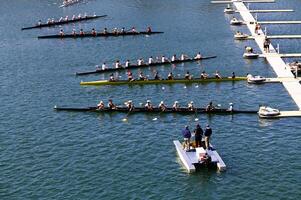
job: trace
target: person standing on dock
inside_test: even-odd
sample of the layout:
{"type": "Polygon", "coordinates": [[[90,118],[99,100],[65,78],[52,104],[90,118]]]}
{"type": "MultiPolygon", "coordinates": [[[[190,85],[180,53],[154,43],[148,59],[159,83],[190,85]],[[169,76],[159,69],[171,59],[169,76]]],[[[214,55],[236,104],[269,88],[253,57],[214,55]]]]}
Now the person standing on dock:
{"type": "Polygon", "coordinates": [[[194,129],[195,139],[195,148],[203,146],[202,145],[202,141],[203,131],[200,125],[198,124],[197,123],[195,130],[194,129]]]}
{"type": "Polygon", "coordinates": [[[205,130],[204,137],[205,135],[205,145],[207,150],[210,150],[210,138],[212,134],[212,130],[210,126],[208,125],[210,124],[207,124],[205,130]]]}
{"type": "Polygon", "coordinates": [[[188,126],[186,124],[184,131],[183,129],[182,134],[184,138],[184,142],[183,149],[187,151],[189,151],[190,147],[190,143],[191,133],[188,126]]]}

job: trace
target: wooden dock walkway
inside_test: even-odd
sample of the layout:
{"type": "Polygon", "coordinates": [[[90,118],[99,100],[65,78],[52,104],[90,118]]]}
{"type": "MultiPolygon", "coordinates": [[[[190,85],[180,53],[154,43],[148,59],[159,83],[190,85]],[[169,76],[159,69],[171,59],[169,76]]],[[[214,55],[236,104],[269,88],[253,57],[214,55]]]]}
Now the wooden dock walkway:
{"type": "Polygon", "coordinates": [[[268,118],[279,118],[294,117],[301,117],[301,111],[280,111],[280,115],[275,116],[271,117],[268,118]]]}
{"type": "MultiPolygon", "coordinates": [[[[269,39],[301,39],[301,35],[267,35],[266,37],[269,39]]],[[[246,38],[244,39],[254,39],[254,36],[250,36],[246,38]]]]}
{"type": "MultiPolygon", "coordinates": [[[[275,3],[275,0],[245,0],[241,2],[248,3],[275,3]]],[[[211,1],[211,3],[216,4],[227,4],[235,2],[231,0],[227,0],[223,1],[222,0],[218,1],[211,1]]]]}
{"type": "MultiPolygon", "coordinates": [[[[270,47],[270,51],[276,53],[265,53],[263,46],[264,41],[265,39],[265,35],[261,28],[258,32],[260,34],[259,35],[255,33],[255,23],[256,21],[243,2],[233,1],[233,4],[240,13],[241,16],[244,21],[248,22],[250,22],[246,24],[254,39],[257,44],[262,52],[263,52],[263,55],[267,60],[279,78],[294,78],[294,76],[281,57],[285,56],[285,54],[277,54],[275,49],[271,44],[270,47]]],[[[282,82],[283,85],[291,96],[294,101],[301,111],[301,84],[300,84],[298,79],[294,80],[296,81],[291,81],[294,79],[290,79],[290,81],[283,81],[282,82]]]]}
{"type": "Polygon", "coordinates": [[[301,21],[257,21],[257,23],[262,24],[301,24],[301,21]]]}
{"type": "MultiPolygon", "coordinates": [[[[290,9],[281,9],[277,10],[249,10],[250,13],[266,13],[281,12],[294,12],[294,10],[290,9]]],[[[238,10],[237,12],[239,12],[238,10]]]]}

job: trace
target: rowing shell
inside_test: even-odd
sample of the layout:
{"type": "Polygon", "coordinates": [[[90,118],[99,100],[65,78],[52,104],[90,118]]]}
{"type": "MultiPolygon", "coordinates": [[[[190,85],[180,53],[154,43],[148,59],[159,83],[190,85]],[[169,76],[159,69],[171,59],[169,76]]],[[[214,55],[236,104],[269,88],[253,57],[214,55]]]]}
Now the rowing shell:
{"type": "Polygon", "coordinates": [[[37,25],[29,27],[25,27],[20,30],[36,29],[35,28],[49,27],[59,25],[71,23],[83,21],[95,19],[103,17],[105,17],[108,15],[101,15],[99,16],[90,16],[74,19],[69,20],[65,21],[57,22],[47,24],[47,23],[45,24],[37,25]]]}
{"type": "Polygon", "coordinates": [[[110,37],[127,36],[145,35],[160,34],[165,33],[163,32],[126,32],[124,33],[100,33],[94,34],[90,33],[86,33],[82,35],[78,34],[71,34],[59,35],[61,34],[54,35],[38,36],[38,39],[48,39],[61,38],[59,39],[68,38],[77,38],[94,37],[110,37]]]}
{"type": "Polygon", "coordinates": [[[233,78],[229,77],[227,78],[223,78],[217,79],[219,78],[215,78],[199,79],[201,78],[195,79],[180,79],[166,80],[168,79],[157,80],[151,79],[153,80],[136,80],[132,81],[122,80],[113,81],[103,80],[87,82],[80,82],[80,85],[94,86],[103,85],[127,85],[146,84],[168,84],[187,83],[198,83],[217,82],[221,82],[240,81],[247,80],[247,77],[237,77],[233,78]]]}
{"type": "Polygon", "coordinates": [[[110,72],[120,71],[124,70],[140,68],[145,67],[155,66],[162,65],[176,64],[181,63],[189,62],[193,62],[201,60],[209,59],[214,58],[216,58],[216,56],[207,56],[209,57],[204,57],[196,59],[191,59],[179,60],[167,62],[158,62],[149,64],[137,65],[131,65],[128,67],[113,68],[109,68],[102,70],[104,69],[97,69],[93,71],[83,72],[77,72],[76,75],[80,76],[85,75],[101,73],[110,72]]]}
{"type": "MultiPolygon", "coordinates": [[[[258,111],[237,110],[233,110],[231,111],[226,109],[222,109],[218,108],[207,112],[205,108],[196,108],[192,110],[191,110],[187,108],[180,108],[177,110],[172,109],[174,108],[168,108],[164,111],[158,108],[154,108],[151,110],[149,110],[143,107],[136,107],[131,111],[129,112],[134,113],[155,113],[159,114],[164,113],[168,113],[189,114],[201,113],[206,114],[257,114],[258,111]]],[[[56,107],[55,105],[54,109],[57,111],[63,111],[84,112],[93,112],[106,113],[117,112],[128,113],[129,109],[126,107],[118,107],[115,109],[105,108],[100,110],[95,107],[78,108],[64,107],[56,107]]]]}

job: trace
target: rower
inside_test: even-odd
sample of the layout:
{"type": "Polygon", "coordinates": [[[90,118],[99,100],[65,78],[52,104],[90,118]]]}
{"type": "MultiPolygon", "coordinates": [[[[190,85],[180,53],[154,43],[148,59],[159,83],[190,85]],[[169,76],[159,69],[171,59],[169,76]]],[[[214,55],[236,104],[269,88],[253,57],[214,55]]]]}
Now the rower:
{"type": "Polygon", "coordinates": [[[152,32],[152,31],[151,27],[149,27],[151,26],[147,27],[147,31],[145,32],[150,33],[152,32]]]}
{"type": "Polygon", "coordinates": [[[153,110],[153,105],[152,105],[150,100],[147,100],[147,103],[145,104],[145,108],[149,111],[153,110]]]}
{"type": "Polygon", "coordinates": [[[199,51],[194,58],[195,59],[201,59],[202,57],[201,53],[199,51]]]}
{"type": "Polygon", "coordinates": [[[152,56],[150,56],[150,58],[148,60],[148,64],[150,64],[154,63],[154,60],[152,56]]]}
{"type": "Polygon", "coordinates": [[[102,68],[100,69],[105,70],[107,69],[107,66],[105,62],[102,64],[102,68]]]}
{"type": "Polygon", "coordinates": [[[130,112],[131,111],[134,109],[134,105],[132,101],[133,100],[130,100],[125,103],[125,104],[130,112]]]}
{"type": "Polygon", "coordinates": [[[49,19],[48,17],[47,24],[50,24],[51,22],[50,17],[49,19]]]}
{"type": "Polygon", "coordinates": [[[133,80],[133,75],[131,71],[129,69],[127,72],[128,79],[129,81],[133,81],[134,79],[133,80]]]}
{"type": "Polygon", "coordinates": [[[136,27],[132,27],[131,32],[134,33],[138,33],[136,29],[134,28],[136,27]]]}
{"type": "Polygon", "coordinates": [[[174,54],[171,59],[172,63],[173,62],[177,60],[176,55],[177,54],[174,54]]]}
{"type": "Polygon", "coordinates": [[[82,17],[80,13],[78,16],[78,19],[82,19],[80,18],[82,17]]]}
{"type": "Polygon", "coordinates": [[[146,76],[144,76],[143,72],[140,72],[139,75],[139,79],[142,80],[147,80],[146,76]]]}
{"type": "Polygon", "coordinates": [[[161,62],[164,63],[170,61],[163,55],[161,58],[161,62]]]}
{"type": "Polygon", "coordinates": [[[172,107],[173,110],[175,111],[179,110],[180,106],[178,101],[175,101],[172,107]]]}
{"type": "Polygon", "coordinates": [[[199,78],[203,79],[207,79],[208,78],[208,74],[204,71],[201,73],[201,77],[199,78]]]}
{"type": "Polygon", "coordinates": [[[126,60],[125,67],[129,67],[130,65],[130,61],[128,60],[126,60]]]}
{"type": "Polygon", "coordinates": [[[207,113],[209,111],[211,111],[215,109],[215,107],[213,105],[212,101],[210,101],[206,108],[207,113]]]}
{"type": "Polygon", "coordinates": [[[156,80],[160,80],[160,77],[158,72],[156,71],[154,78],[156,80]]]}
{"type": "Polygon", "coordinates": [[[53,18],[52,17],[51,23],[55,23],[55,19],[53,18]]]}
{"type": "Polygon", "coordinates": [[[115,78],[113,72],[110,76],[109,81],[115,81],[115,78]]]}
{"type": "Polygon", "coordinates": [[[136,61],[138,62],[138,66],[144,65],[144,60],[141,58],[140,58],[136,61]]]}
{"type": "Polygon", "coordinates": [[[91,32],[93,36],[97,36],[95,35],[97,34],[95,28],[92,28],[92,32],[91,32]]]}
{"type": "Polygon", "coordinates": [[[191,80],[192,77],[191,76],[188,70],[185,75],[185,79],[190,80],[191,80]]]}
{"type": "Polygon", "coordinates": [[[221,77],[218,70],[217,72],[216,70],[215,75],[216,80],[217,79],[221,79],[221,77]]]}
{"type": "Polygon", "coordinates": [[[195,110],[194,104],[192,100],[189,104],[188,102],[188,110],[192,111],[195,110]]]}
{"type": "Polygon", "coordinates": [[[59,33],[61,35],[59,36],[64,36],[64,32],[62,28],[59,33]]]}
{"type": "Polygon", "coordinates": [[[82,36],[84,35],[84,33],[83,29],[80,29],[80,34],[79,32],[80,36],[82,36]]]}
{"type": "Polygon", "coordinates": [[[118,28],[114,27],[116,28],[113,28],[112,33],[114,34],[118,34],[118,28]]]}
{"type": "Polygon", "coordinates": [[[103,33],[103,34],[107,34],[108,33],[107,28],[104,28],[103,33]]]}
{"type": "Polygon", "coordinates": [[[112,99],[109,99],[108,106],[109,109],[116,109],[116,105],[113,103],[112,99]]]}
{"type": "Polygon", "coordinates": [[[236,78],[235,72],[232,72],[232,74],[231,78],[234,79],[236,78]]]}
{"type": "Polygon", "coordinates": [[[72,17],[72,20],[75,20],[76,18],[76,16],[74,14],[72,17]]]}
{"type": "Polygon", "coordinates": [[[64,20],[67,21],[68,21],[68,18],[70,17],[66,16],[64,20]]]}
{"type": "Polygon", "coordinates": [[[86,12],[85,11],[84,17],[87,18],[88,16],[86,12]]]}
{"type": "Polygon", "coordinates": [[[100,101],[97,105],[97,109],[100,110],[104,109],[104,105],[105,106],[103,102],[104,101],[100,101]]]}
{"type": "Polygon", "coordinates": [[[59,22],[62,22],[63,21],[63,17],[60,17],[59,22]]]}
{"type": "Polygon", "coordinates": [[[232,112],[233,110],[233,103],[229,103],[229,108],[227,110],[232,112]]]}
{"type": "Polygon", "coordinates": [[[40,19],[38,22],[38,26],[41,26],[42,25],[42,21],[40,19]]]}
{"type": "Polygon", "coordinates": [[[125,28],[124,26],[121,30],[121,34],[122,34],[126,33],[125,28]]]}
{"type": "Polygon", "coordinates": [[[189,57],[187,55],[183,54],[181,54],[180,60],[183,61],[187,59],[189,59],[189,57]]]}
{"type": "Polygon", "coordinates": [[[173,80],[174,78],[172,73],[171,71],[168,75],[167,79],[169,80],[173,80]]]}
{"type": "Polygon", "coordinates": [[[158,104],[158,108],[162,111],[165,111],[167,108],[163,101],[161,101],[159,105],[158,104]]]}
{"type": "Polygon", "coordinates": [[[72,35],[75,36],[76,34],[76,30],[74,28],[72,31],[72,35]]]}
{"type": "Polygon", "coordinates": [[[121,65],[119,60],[118,59],[115,63],[115,68],[117,69],[122,67],[122,65],[121,65]]]}

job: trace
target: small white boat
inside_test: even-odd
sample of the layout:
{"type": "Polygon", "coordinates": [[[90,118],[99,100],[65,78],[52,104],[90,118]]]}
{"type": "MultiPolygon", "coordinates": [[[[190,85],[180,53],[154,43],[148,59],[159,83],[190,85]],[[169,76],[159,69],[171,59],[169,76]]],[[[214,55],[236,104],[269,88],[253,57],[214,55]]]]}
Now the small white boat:
{"type": "Polygon", "coordinates": [[[247,37],[251,37],[247,34],[241,33],[242,32],[238,32],[234,35],[234,39],[239,40],[244,40],[249,38],[247,37]]]}
{"type": "Polygon", "coordinates": [[[226,166],[225,164],[215,149],[214,150],[210,143],[211,149],[212,150],[206,150],[202,147],[195,148],[193,147],[188,151],[187,151],[183,149],[183,145],[177,140],[173,141],[174,144],[178,154],[183,164],[188,171],[189,173],[194,172],[198,169],[203,167],[216,168],[220,171],[226,170],[226,166]]]}
{"type": "Polygon", "coordinates": [[[59,5],[60,8],[69,6],[80,2],[81,1],[83,0],[66,0],[68,1],[63,1],[63,3],[60,7],[59,5]]]}
{"type": "Polygon", "coordinates": [[[232,20],[231,18],[230,24],[233,25],[241,25],[245,23],[241,20],[239,20],[235,18],[233,18],[232,20]]]}
{"type": "Polygon", "coordinates": [[[231,14],[235,13],[235,9],[231,8],[232,7],[228,7],[224,9],[224,13],[229,14],[231,14]]]}
{"type": "Polygon", "coordinates": [[[257,84],[264,83],[266,80],[266,78],[261,76],[253,76],[255,77],[251,76],[247,78],[247,82],[251,84],[257,84]]]}
{"type": "Polygon", "coordinates": [[[251,52],[247,52],[243,54],[243,58],[250,59],[255,59],[259,57],[259,54],[251,52]]]}
{"type": "Polygon", "coordinates": [[[261,118],[269,118],[274,117],[280,115],[280,111],[277,109],[272,108],[267,106],[261,106],[259,109],[258,113],[261,118]]]}

